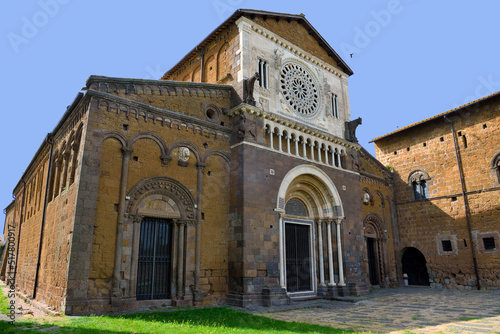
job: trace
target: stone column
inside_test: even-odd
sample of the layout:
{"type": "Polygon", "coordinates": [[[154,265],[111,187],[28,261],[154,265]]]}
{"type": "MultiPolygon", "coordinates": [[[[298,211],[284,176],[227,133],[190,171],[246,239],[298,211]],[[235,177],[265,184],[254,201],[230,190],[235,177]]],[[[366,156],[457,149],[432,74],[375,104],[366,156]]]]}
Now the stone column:
{"type": "Polygon", "coordinates": [[[195,262],[194,285],[194,301],[202,301],[203,297],[201,290],[200,283],[201,261],[201,232],[202,214],[201,216],[202,208],[202,198],[203,180],[203,176],[206,165],[207,164],[199,163],[197,165],[197,221],[195,233],[195,262]]]}
{"type": "Polygon", "coordinates": [[[329,159],[328,155],[329,153],[328,149],[325,149],[325,160],[326,160],[325,162],[328,166],[329,164],[329,159]]]}
{"type": "Polygon", "coordinates": [[[178,247],[178,222],[177,220],[173,220],[173,225],[172,240],[173,240],[172,247],[172,261],[171,278],[172,276],[171,283],[171,298],[173,299],[177,299],[177,276],[178,266],[177,262],[178,258],[178,251],[177,253],[178,247]]]}
{"type": "Polygon", "coordinates": [[[336,155],[337,159],[337,164],[339,168],[342,168],[341,157],[340,153],[339,153],[336,155]]]}
{"type": "Polygon", "coordinates": [[[284,151],[282,149],[282,134],[280,133],[278,133],[279,146],[279,150],[280,152],[284,151]]]}
{"type": "Polygon", "coordinates": [[[123,228],[123,222],[125,211],[125,199],[128,180],[129,160],[134,148],[128,147],[122,147],[122,161],[119,196],[118,211],[116,233],[115,256],[113,275],[112,288],[111,301],[112,307],[120,307],[122,302],[122,294],[120,284],[120,275],[122,259],[123,228]]]}
{"type": "Polygon", "coordinates": [[[304,139],[302,143],[303,145],[303,157],[307,158],[306,142],[304,139]]]}
{"type": "Polygon", "coordinates": [[[327,226],[328,232],[327,230],[328,242],[328,247],[329,267],[329,272],[330,280],[328,284],[328,286],[334,286],[336,285],[334,277],[333,257],[332,244],[331,222],[331,221],[332,220],[328,220],[327,222],[327,226]]]}
{"type": "Polygon", "coordinates": [[[61,190],[60,188],[61,193],[67,186],[67,178],[69,163],[71,152],[67,150],[66,150],[62,153],[63,157],[63,161],[64,165],[63,170],[63,176],[62,183],[60,186],[61,190]]]}
{"type": "Polygon", "coordinates": [[[311,160],[315,160],[314,153],[314,143],[311,143],[310,147],[311,155],[311,160]]]}
{"type": "Polygon", "coordinates": [[[295,155],[299,156],[298,141],[298,140],[296,137],[294,141],[295,145],[295,155]]]}
{"type": "Polygon", "coordinates": [[[321,162],[322,162],[321,151],[321,147],[319,144],[317,148],[318,152],[318,161],[321,162]]]}
{"type": "Polygon", "coordinates": [[[270,146],[273,150],[274,149],[273,140],[274,133],[271,127],[269,132],[270,138],[270,146]]]}
{"type": "Polygon", "coordinates": [[[342,221],[342,219],[338,219],[336,220],[337,230],[337,237],[338,255],[339,275],[339,286],[344,286],[346,285],[344,281],[343,266],[342,249],[341,242],[340,225],[342,221]]]}
{"type": "Polygon", "coordinates": [[[184,295],[184,255],[185,233],[185,228],[186,224],[183,220],[179,223],[178,250],[178,261],[177,284],[177,289],[178,299],[182,299],[184,295]]]}
{"type": "Polygon", "coordinates": [[[320,279],[320,286],[325,286],[324,273],[324,268],[323,247],[322,226],[322,222],[323,221],[319,220],[315,223],[317,223],[318,229],[318,249],[319,259],[320,279]]]}
{"type": "Polygon", "coordinates": [[[291,154],[290,149],[290,136],[288,133],[286,138],[287,140],[287,153],[290,154],[291,154]]]}
{"type": "Polygon", "coordinates": [[[135,298],[136,296],[137,276],[138,254],[138,250],[140,243],[140,224],[143,220],[143,216],[137,215],[132,217],[133,221],[133,230],[131,258],[130,275],[130,280],[129,293],[130,297],[135,298]]]}
{"type": "Polygon", "coordinates": [[[283,223],[284,212],[280,211],[282,212],[279,212],[279,260],[280,282],[280,287],[282,288],[286,288],[285,283],[284,262],[284,253],[283,249],[284,244],[283,235],[283,227],[284,221],[283,223]]]}

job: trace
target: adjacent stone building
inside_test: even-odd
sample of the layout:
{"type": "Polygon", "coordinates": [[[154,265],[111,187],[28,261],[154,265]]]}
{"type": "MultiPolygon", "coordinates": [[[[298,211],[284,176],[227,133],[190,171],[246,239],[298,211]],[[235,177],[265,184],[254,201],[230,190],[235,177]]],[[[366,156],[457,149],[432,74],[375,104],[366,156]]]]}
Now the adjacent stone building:
{"type": "Polygon", "coordinates": [[[66,314],[103,313],[157,305],[228,304],[241,306],[282,304],[294,299],[368,293],[368,286],[393,286],[401,282],[397,228],[391,173],[358,145],[355,130],[361,119],[351,121],[347,79],[353,72],[303,16],[251,10],[238,10],[158,80],[129,79],[92,76],[39,149],[14,190],[15,200],[7,209],[8,226],[12,226],[18,252],[14,269],[3,263],[2,276],[12,268],[17,272],[15,286],[20,294],[66,314]]]}
{"type": "Polygon", "coordinates": [[[489,96],[374,139],[377,158],[392,171],[394,182],[402,269],[409,277],[409,283],[439,287],[467,289],[499,289],[500,283],[500,92],[489,96]]]}

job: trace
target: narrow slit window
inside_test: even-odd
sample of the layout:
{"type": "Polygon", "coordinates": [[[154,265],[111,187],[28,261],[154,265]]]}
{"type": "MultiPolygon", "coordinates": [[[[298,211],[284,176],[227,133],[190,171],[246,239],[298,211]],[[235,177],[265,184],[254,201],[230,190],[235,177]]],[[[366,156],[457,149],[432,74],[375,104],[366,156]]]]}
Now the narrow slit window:
{"type": "Polygon", "coordinates": [[[332,93],[331,96],[331,102],[332,116],[335,118],[339,119],[338,104],[338,98],[336,94],[332,93]]]}
{"type": "Polygon", "coordinates": [[[269,88],[268,81],[269,76],[268,75],[268,65],[267,61],[263,60],[264,59],[259,59],[258,67],[259,69],[258,74],[259,72],[259,86],[267,89],[269,88]]]}

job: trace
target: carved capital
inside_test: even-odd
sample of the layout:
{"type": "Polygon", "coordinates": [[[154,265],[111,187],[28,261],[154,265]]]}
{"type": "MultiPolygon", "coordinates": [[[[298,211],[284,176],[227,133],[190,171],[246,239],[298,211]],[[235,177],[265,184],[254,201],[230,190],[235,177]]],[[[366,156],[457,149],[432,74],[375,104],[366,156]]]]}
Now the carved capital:
{"type": "Polygon", "coordinates": [[[132,147],[127,146],[123,146],[121,149],[121,150],[123,157],[130,157],[131,153],[132,154],[134,150],[132,147]]]}
{"type": "Polygon", "coordinates": [[[166,166],[165,167],[169,165],[169,164],[172,159],[172,157],[168,155],[161,155],[160,159],[161,159],[162,166],[166,166]]]}

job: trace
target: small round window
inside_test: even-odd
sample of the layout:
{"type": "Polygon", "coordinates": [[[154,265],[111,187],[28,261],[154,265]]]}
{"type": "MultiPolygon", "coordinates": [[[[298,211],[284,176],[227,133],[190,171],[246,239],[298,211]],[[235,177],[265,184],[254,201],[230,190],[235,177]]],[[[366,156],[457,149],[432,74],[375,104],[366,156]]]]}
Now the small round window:
{"type": "Polygon", "coordinates": [[[211,122],[217,123],[220,121],[221,117],[221,113],[220,109],[216,106],[212,104],[210,104],[205,106],[204,113],[207,120],[211,122]]]}

